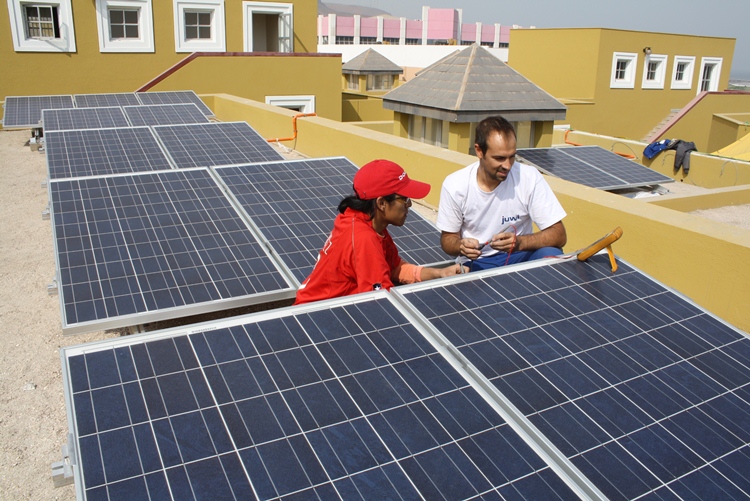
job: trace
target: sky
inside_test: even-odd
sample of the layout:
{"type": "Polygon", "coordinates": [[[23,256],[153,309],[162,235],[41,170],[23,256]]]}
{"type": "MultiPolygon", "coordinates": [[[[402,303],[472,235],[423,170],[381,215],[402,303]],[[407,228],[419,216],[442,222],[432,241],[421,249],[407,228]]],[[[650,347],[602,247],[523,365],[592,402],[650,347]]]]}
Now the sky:
{"type": "Polygon", "coordinates": [[[330,0],[331,4],[359,5],[383,10],[394,16],[410,19],[421,19],[422,7],[463,9],[463,23],[482,22],[505,25],[535,26],[539,28],[581,28],[594,27],[735,38],[735,49],[730,78],[750,80],[750,0],[542,0],[330,0]]]}

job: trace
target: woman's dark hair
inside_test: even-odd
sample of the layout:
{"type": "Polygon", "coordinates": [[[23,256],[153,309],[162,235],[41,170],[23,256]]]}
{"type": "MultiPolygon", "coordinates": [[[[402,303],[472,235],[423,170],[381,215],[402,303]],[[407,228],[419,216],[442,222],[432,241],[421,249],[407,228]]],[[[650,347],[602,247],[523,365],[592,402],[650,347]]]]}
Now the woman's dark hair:
{"type": "Polygon", "coordinates": [[[513,125],[504,118],[499,116],[492,116],[486,118],[479,123],[475,130],[475,141],[484,155],[488,149],[487,140],[492,133],[495,132],[499,133],[504,138],[513,137],[511,138],[516,138],[516,134],[513,125]]]}
{"type": "MultiPolygon", "coordinates": [[[[365,200],[360,198],[356,195],[351,195],[341,200],[338,206],[338,211],[343,214],[347,208],[361,212],[362,212],[368,215],[371,220],[374,217],[376,208],[375,203],[375,199],[369,199],[365,200]]],[[[392,194],[384,197],[386,201],[391,202],[396,199],[396,194],[392,194]]]]}

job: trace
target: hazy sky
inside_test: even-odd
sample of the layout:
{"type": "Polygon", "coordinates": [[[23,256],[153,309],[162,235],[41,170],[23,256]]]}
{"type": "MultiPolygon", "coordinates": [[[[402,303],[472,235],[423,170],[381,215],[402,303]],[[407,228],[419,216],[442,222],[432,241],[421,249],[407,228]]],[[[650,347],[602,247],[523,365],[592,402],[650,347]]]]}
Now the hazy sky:
{"type": "Polygon", "coordinates": [[[383,10],[395,16],[416,19],[421,19],[422,7],[463,9],[463,23],[483,22],[510,25],[535,26],[541,28],[574,27],[595,27],[736,38],[735,50],[731,72],[732,77],[750,80],[750,0],[529,0],[330,0],[330,3],[366,6],[383,10]]]}

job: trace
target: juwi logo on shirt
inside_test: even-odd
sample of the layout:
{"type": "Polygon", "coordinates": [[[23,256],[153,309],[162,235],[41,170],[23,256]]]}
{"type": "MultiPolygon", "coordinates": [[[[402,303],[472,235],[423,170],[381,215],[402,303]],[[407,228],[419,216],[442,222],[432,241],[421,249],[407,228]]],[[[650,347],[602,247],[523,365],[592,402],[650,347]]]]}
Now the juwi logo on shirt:
{"type": "Polygon", "coordinates": [[[521,219],[521,215],[516,215],[510,217],[502,216],[501,220],[502,218],[501,224],[504,224],[510,222],[515,222],[520,220],[521,219]]]}

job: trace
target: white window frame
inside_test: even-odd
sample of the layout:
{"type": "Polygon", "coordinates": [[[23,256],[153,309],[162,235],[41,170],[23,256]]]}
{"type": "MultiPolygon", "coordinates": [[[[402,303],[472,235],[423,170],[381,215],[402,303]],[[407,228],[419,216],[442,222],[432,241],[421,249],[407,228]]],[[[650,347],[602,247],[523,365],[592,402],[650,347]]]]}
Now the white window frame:
{"type": "Polygon", "coordinates": [[[721,75],[721,70],[723,58],[709,57],[702,57],[700,70],[698,76],[697,94],[701,92],[704,68],[708,65],[711,64],[715,66],[709,85],[708,91],[713,92],[718,91],[718,86],[721,75]]]}
{"type": "Polygon", "coordinates": [[[244,51],[249,52],[253,52],[253,43],[252,20],[253,14],[261,14],[265,15],[272,14],[278,15],[283,19],[286,15],[286,20],[279,28],[279,52],[289,53],[294,52],[294,28],[293,3],[283,3],[263,2],[243,1],[243,39],[244,51]],[[285,40],[284,44],[281,40],[285,40]]]}
{"type": "Polygon", "coordinates": [[[153,53],[155,50],[153,32],[153,19],[152,0],[96,0],[96,9],[100,52],[114,52],[153,53]],[[114,40],[110,39],[110,26],[109,13],[110,9],[137,10],[138,16],[139,39],[120,39],[114,40]]]}
{"type": "Polygon", "coordinates": [[[71,0],[7,0],[14,48],[15,52],[76,52],[75,33],[72,14],[71,0]],[[60,35],[59,39],[52,38],[36,39],[27,38],[24,9],[24,5],[32,5],[47,6],[57,8],[60,35]]]}
{"type": "Polygon", "coordinates": [[[175,51],[179,53],[190,52],[226,52],[225,27],[225,11],[224,0],[173,0],[174,12],[175,51]],[[211,39],[187,40],[185,36],[185,11],[191,12],[196,11],[211,12],[211,39]]]}
{"type": "Polygon", "coordinates": [[[265,103],[267,104],[287,108],[299,108],[301,113],[315,113],[315,95],[294,95],[292,96],[265,96],[265,103]]]}
{"type": "Polygon", "coordinates": [[[635,80],[636,68],[638,57],[638,53],[615,52],[613,55],[610,88],[626,88],[633,89],[635,86],[635,80]],[[617,78],[617,63],[621,60],[627,61],[627,65],[624,78],[620,79],[617,78]]]}
{"type": "Polygon", "coordinates": [[[664,89],[665,82],[666,68],[668,55],[654,54],[653,53],[645,57],[643,69],[642,86],[643,89],[664,89]],[[655,77],[652,81],[648,79],[648,67],[651,62],[658,63],[655,73],[655,77]]]}
{"type": "Polygon", "coordinates": [[[347,90],[359,91],[360,89],[359,75],[355,74],[346,74],[347,90]]]}
{"type": "Polygon", "coordinates": [[[695,56],[685,56],[675,55],[673,63],[673,67],[671,87],[673,89],[689,90],[692,86],[695,64],[695,56]],[[677,80],[677,71],[679,63],[684,63],[687,65],[683,75],[683,80],[677,80]]]}

